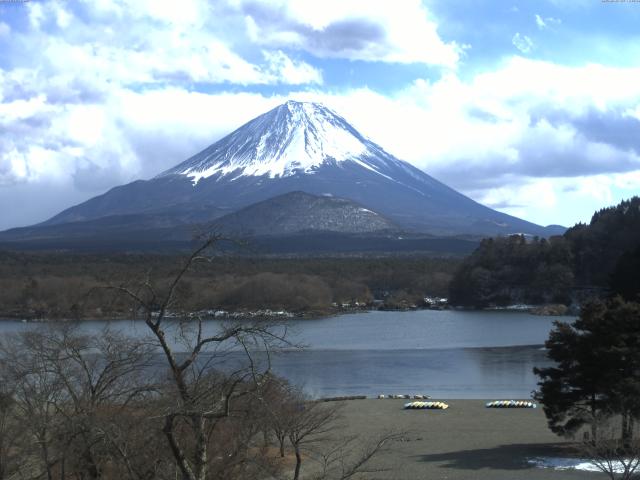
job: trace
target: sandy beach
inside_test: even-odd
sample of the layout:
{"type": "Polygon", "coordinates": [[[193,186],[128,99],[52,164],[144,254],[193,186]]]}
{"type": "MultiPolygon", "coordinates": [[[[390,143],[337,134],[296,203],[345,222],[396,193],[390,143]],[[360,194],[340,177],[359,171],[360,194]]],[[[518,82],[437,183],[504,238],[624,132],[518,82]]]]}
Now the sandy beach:
{"type": "Polygon", "coordinates": [[[605,478],[603,474],[571,470],[560,471],[544,468],[538,468],[528,463],[529,459],[539,457],[566,457],[570,448],[570,442],[554,435],[547,427],[543,409],[487,409],[483,400],[445,400],[451,407],[446,410],[404,410],[403,405],[408,400],[368,399],[345,402],[343,413],[346,435],[360,435],[363,440],[391,430],[406,432],[401,439],[392,442],[391,449],[383,453],[373,462],[385,471],[367,474],[365,478],[380,479],[514,480],[573,479],[605,478]]]}

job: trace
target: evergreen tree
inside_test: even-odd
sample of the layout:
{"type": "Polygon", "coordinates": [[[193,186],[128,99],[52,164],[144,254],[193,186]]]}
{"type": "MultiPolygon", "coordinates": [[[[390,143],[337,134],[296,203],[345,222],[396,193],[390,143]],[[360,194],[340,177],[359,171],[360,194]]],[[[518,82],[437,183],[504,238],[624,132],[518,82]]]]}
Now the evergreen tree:
{"type": "Polygon", "coordinates": [[[611,288],[613,292],[622,296],[629,301],[640,301],[640,275],[637,274],[640,272],[640,246],[634,250],[624,253],[620,258],[612,275],[611,282],[611,288]]]}
{"type": "Polygon", "coordinates": [[[616,298],[607,302],[595,301],[584,306],[578,319],[571,324],[557,322],[546,343],[549,358],[557,365],[533,370],[541,378],[538,399],[542,403],[551,431],[561,435],[571,435],[584,426],[590,426],[593,441],[597,438],[596,424],[604,417],[619,415],[622,420],[621,429],[621,440],[629,442],[633,434],[634,420],[640,417],[640,305],[616,298]]]}

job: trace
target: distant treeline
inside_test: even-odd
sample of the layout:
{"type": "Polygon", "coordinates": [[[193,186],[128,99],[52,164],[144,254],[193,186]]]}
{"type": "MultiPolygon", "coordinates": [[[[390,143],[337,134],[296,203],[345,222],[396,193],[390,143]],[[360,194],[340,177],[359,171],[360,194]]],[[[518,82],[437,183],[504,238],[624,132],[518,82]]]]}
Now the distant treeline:
{"type": "Polygon", "coordinates": [[[519,236],[485,239],[474,253],[462,262],[451,283],[450,299],[454,304],[479,307],[520,303],[571,303],[583,292],[597,291],[622,295],[629,300],[635,300],[640,290],[640,198],[635,197],[616,206],[600,210],[594,214],[589,225],[580,223],[568,230],[564,235],[548,239],[530,238],[519,236]]]}
{"type": "MultiPolygon", "coordinates": [[[[256,258],[217,256],[197,264],[181,284],[176,308],[187,311],[211,309],[242,310],[269,309],[307,313],[327,313],[333,309],[333,304],[371,303],[374,298],[384,299],[388,307],[411,305],[418,302],[426,295],[446,297],[451,279],[461,260],[453,258],[405,257],[323,258],[256,258]]],[[[0,316],[47,318],[82,316],[89,317],[130,315],[130,306],[115,291],[97,287],[126,285],[148,278],[153,288],[162,291],[184,262],[184,256],[156,255],[88,255],[57,253],[0,252],[0,316]]]]}

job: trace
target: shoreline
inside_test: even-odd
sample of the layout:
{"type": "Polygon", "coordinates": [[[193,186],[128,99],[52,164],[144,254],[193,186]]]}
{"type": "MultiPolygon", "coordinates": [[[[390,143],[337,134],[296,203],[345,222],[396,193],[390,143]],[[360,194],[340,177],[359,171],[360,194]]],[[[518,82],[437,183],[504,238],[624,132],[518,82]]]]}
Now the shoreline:
{"type": "MultiPolygon", "coordinates": [[[[194,317],[195,318],[201,317],[203,321],[218,320],[232,320],[263,319],[284,320],[291,319],[312,320],[372,312],[395,312],[399,313],[421,311],[438,311],[449,310],[467,312],[497,312],[520,313],[538,316],[550,316],[562,318],[576,316],[570,312],[562,313],[542,310],[550,305],[528,305],[524,308],[518,304],[513,306],[501,307],[471,308],[451,306],[444,308],[421,307],[412,308],[355,308],[321,311],[292,312],[285,310],[274,311],[269,309],[253,311],[249,310],[243,310],[229,311],[221,309],[213,309],[202,311],[187,312],[183,314],[166,314],[165,319],[194,317]],[[225,312],[222,314],[216,315],[217,312],[225,312]]],[[[121,320],[144,321],[144,318],[133,318],[127,315],[116,313],[111,315],[89,316],[84,316],[77,318],[73,318],[65,316],[42,317],[30,312],[17,313],[13,312],[0,313],[0,321],[12,321],[28,323],[73,322],[121,320]]]]}

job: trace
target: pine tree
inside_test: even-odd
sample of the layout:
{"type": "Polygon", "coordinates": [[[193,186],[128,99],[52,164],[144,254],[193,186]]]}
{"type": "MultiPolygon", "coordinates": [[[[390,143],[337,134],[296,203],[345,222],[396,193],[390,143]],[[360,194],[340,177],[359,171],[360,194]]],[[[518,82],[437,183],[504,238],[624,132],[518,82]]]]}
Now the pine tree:
{"type": "Polygon", "coordinates": [[[590,426],[592,439],[597,439],[597,424],[604,418],[618,414],[621,419],[621,438],[625,443],[629,442],[633,434],[634,421],[640,417],[640,305],[616,298],[607,302],[595,301],[584,306],[578,319],[571,324],[557,322],[546,343],[549,358],[555,362],[555,366],[533,370],[541,379],[538,399],[543,405],[549,426],[554,433],[567,436],[575,433],[584,426],[590,426]]]}

